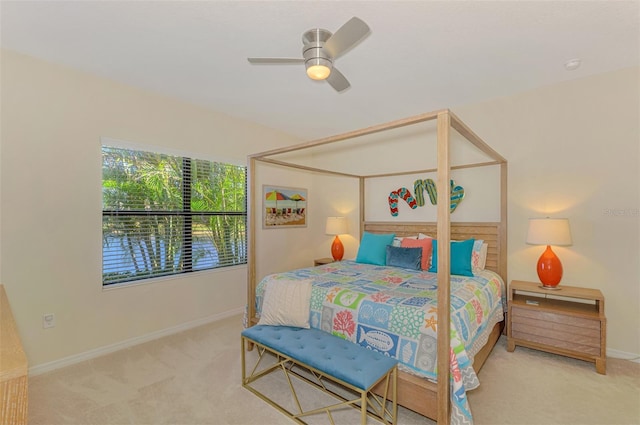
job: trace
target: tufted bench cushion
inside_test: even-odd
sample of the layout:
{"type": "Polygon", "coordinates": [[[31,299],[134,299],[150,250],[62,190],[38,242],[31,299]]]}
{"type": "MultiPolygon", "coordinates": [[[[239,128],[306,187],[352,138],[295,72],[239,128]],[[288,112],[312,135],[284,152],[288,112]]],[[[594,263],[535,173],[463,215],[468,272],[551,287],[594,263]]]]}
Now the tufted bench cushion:
{"type": "Polygon", "coordinates": [[[397,364],[397,360],[322,331],[313,328],[308,329],[280,326],[257,325],[243,330],[242,335],[246,338],[268,347],[326,374],[363,390],[368,390],[397,364]]]}

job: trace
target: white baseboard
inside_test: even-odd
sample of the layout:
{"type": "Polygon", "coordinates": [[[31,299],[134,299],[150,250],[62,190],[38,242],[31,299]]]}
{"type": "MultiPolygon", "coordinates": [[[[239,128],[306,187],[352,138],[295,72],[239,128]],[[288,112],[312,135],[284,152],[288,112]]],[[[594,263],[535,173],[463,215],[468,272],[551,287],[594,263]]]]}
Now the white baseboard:
{"type": "Polygon", "coordinates": [[[162,330],[126,340],[117,343],[87,351],[50,362],[30,367],[28,371],[29,376],[34,376],[55,370],[64,367],[111,353],[143,343],[174,334],[193,328],[244,313],[244,307],[243,307],[217,314],[162,330]]]}
{"type": "MultiPolygon", "coordinates": [[[[70,356],[57,360],[35,366],[29,368],[28,372],[30,376],[34,376],[48,372],[111,353],[120,350],[187,330],[193,328],[244,313],[244,306],[236,309],[217,314],[176,326],[133,338],[113,344],[70,356]]],[[[636,354],[607,348],[607,356],[613,358],[629,360],[640,364],[640,354],[636,354]]]]}
{"type": "Polygon", "coordinates": [[[617,350],[613,349],[607,348],[606,354],[607,356],[612,358],[628,360],[636,363],[640,363],[640,354],[636,354],[617,350]]]}

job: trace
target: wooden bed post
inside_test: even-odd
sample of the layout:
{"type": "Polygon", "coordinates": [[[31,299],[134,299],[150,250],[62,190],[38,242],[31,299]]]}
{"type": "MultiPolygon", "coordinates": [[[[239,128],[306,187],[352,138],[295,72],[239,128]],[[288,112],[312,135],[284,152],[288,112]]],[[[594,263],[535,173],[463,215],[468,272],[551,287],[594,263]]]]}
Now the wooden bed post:
{"type": "MultiPolygon", "coordinates": [[[[507,225],[508,221],[507,212],[508,211],[507,204],[507,192],[508,170],[506,159],[505,161],[500,164],[500,170],[501,174],[500,187],[501,196],[500,203],[500,221],[501,227],[500,232],[499,249],[506,254],[507,250],[507,225]]],[[[500,257],[500,264],[498,265],[499,273],[506,284],[508,282],[507,277],[507,254],[500,257]]]]}
{"type": "Polygon", "coordinates": [[[437,380],[438,392],[437,401],[438,407],[437,424],[448,425],[450,421],[450,337],[450,207],[447,195],[450,191],[450,162],[449,153],[450,119],[448,111],[442,111],[437,118],[437,148],[438,168],[436,185],[438,194],[437,211],[437,265],[438,269],[437,276],[438,287],[437,292],[437,308],[438,312],[437,333],[437,380]]]}
{"type": "Polygon", "coordinates": [[[360,231],[359,238],[361,239],[364,232],[365,214],[365,203],[364,199],[365,189],[365,178],[360,176],[359,181],[359,213],[360,223],[359,227],[360,231]]]}
{"type": "Polygon", "coordinates": [[[247,327],[253,326],[253,321],[256,314],[255,307],[256,271],[256,253],[255,238],[256,232],[255,228],[256,224],[255,191],[256,193],[255,182],[255,172],[256,162],[255,158],[250,157],[247,166],[247,208],[248,212],[247,233],[247,254],[248,258],[247,277],[248,281],[247,288],[247,327]]]}

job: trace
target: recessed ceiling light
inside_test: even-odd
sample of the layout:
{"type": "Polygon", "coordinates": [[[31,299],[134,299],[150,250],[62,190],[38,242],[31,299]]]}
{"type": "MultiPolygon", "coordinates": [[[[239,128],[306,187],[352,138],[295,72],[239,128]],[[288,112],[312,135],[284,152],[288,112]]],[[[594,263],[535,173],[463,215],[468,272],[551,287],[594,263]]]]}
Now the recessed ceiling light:
{"type": "Polygon", "coordinates": [[[567,61],[565,64],[565,69],[569,71],[575,70],[580,67],[581,63],[581,60],[579,59],[574,59],[567,61]]]}

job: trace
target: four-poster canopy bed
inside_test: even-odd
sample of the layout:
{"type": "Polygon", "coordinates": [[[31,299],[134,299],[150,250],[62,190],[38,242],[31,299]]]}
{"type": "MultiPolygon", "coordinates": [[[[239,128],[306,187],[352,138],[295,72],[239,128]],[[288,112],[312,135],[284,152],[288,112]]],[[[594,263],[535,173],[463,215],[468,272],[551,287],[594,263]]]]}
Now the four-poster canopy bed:
{"type": "MultiPolygon", "coordinates": [[[[450,312],[451,304],[451,258],[451,241],[471,238],[482,239],[487,245],[486,269],[497,273],[503,284],[506,280],[506,204],[507,162],[449,110],[440,110],[339,135],[252,155],[248,159],[249,215],[248,297],[247,326],[255,325],[259,319],[256,302],[258,283],[256,279],[256,229],[260,228],[260,207],[257,196],[260,191],[256,186],[256,165],[260,162],[306,171],[359,178],[360,221],[360,234],[394,234],[398,237],[411,236],[421,233],[437,239],[437,289],[437,312],[450,312]],[[493,222],[451,222],[449,202],[437,202],[437,222],[434,222],[366,221],[364,200],[366,179],[371,178],[412,174],[437,171],[436,193],[445,194],[450,192],[450,173],[452,169],[474,168],[485,166],[499,166],[500,220],[493,222]],[[278,155],[330,144],[425,122],[436,119],[437,169],[405,170],[394,173],[359,175],[337,172],[281,160],[273,158],[278,155]],[[483,162],[451,166],[450,142],[452,129],[491,159],[483,162]]],[[[445,424],[449,423],[451,411],[450,353],[451,335],[450,320],[437,320],[437,379],[435,383],[422,377],[403,371],[399,378],[398,403],[408,408],[445,424]]],[[[486,332],[487,343],[474,352],[473,370],[479,370],[502,332],[504,321],[499,321],[486,332]]]]}

